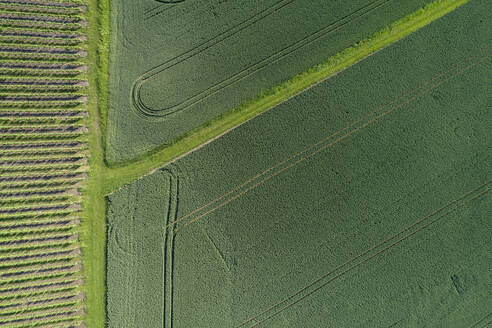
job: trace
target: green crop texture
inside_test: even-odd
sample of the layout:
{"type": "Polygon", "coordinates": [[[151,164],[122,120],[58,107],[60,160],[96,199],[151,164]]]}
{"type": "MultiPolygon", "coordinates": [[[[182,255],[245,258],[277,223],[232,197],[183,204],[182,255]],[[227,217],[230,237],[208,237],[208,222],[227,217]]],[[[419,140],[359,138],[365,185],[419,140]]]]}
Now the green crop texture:
{"type": "Polygon", "coordinates": [[[81,210],[83,183],[87,178],[87,67],[86,6],[77,1],[14,1],[0,2],[0,326],[12,328],[21,327],[80,327],[85,313],[81,245],[81,210]]]}
{"type": "Polygon", "coordinates": [[[243,103],[309,69],[357,42],[370,36],[394,21],[409,14],[431,0],[395,0],[308,1],[276,0],[230,1],[215,5],[208,2],[185,1],[174,5],[117,0],[111,2],[111,46],[109,76],[110,89],[107,126],[106,159],[110,164],[126,163],[169,146],[184,135],[243,103]]]}
{"type": "Polygon", "coordinates": [[[405,0],[295,1],[289,0],[215,1],[12,0],[0,2],[0,327],[227,327],[380,326],[486,326],[490,320],[490,234],[490,164],[487,103],[490,69],[490,5],[484,0],[405,0]]]}
{"type": "Polygon", "coordinates": [[[437,1],[414,13],[389,25],[369,38],[347,48],[334,56],[330,57],[326,61],[246,102],[234,109],[220,116],[206,124],[190,132],[170,145],[164,147],[160,150],[150,154],[139,160],[124,164],[114,165],[105,173],[106,179],[104,186],[106,193],[112,191],[160,166],[164,163],[169,162],[194,150],[228,132],[232,129],[267,110],[272,108],[308,88],[334,75],[375,52],[402,38],[467,2],[466,0],[453,0],[449,1],[437,1]]]}
{"type": "MultiPolygon", "coordinates": [[[[236,108],[164,149],[127,166],[104,168],[101,162],[100,194],[113,191],[107,198],[107,250],[107,326],[112,327],[388,327],[487,327],[491,324],[492,292],[491,220],[492,188],[490,81],[492,70],[491,2],[484,0],[462,1],[437,1],[395,22],[353,46],[347,47],[317,66],[236,108]],[[196,147],[224,132],[228,133],[202,146],[196,147]]],[[[114,118],[108,113],[108,148],[114,118]]],[[[130,47],[137,38],[124,39],[130,47]]],[[[208,99],[222,105],[212,94],[208,99]]]]}

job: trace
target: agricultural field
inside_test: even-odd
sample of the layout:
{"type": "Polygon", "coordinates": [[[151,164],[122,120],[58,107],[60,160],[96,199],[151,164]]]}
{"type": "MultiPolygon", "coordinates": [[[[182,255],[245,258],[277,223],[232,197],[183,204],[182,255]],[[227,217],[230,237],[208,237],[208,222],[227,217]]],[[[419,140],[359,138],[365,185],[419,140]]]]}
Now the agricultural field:
{"type": "MultiPolygon", "coordinates": [[[[485,328],[492,326],[492,220],[491,102],[492,48],[492,2],[485,0],[472,0],[416,32],[280,104],[201,147],[151,171],[137,181],[123,183],[107,197],[107,273],[107,326],[112,327],[463,327],[485,328]]],[[[323,46],[309,50],[310,56],[295,53],[299,67],[280,61],[276,69],[286,75],[258,72],[220,92],[214,92],[186,108],[179,109],[180,101],[193,98],[198,89],[187,85],[209,85],[216,74],[228,78],[210,62],[179,67],[168,76],[148,75],[139,82],[141,105],[152,108],[133,114],[128,104],[115,105],[114,98],[131,102],[131,96],[117,96],[134,73],[129,69],[117,68],[114,56],[111,71],[120,74],[109,78],[113,102],[108,109],[108,158],[129,158],[147,150],[147,133],[154,147],[170,140],[162,137],[175,129],[174,120],[191,128],[194,120],[205,120],[274,84],[324,57],[323,46]],[[117,125],[126,120],[125,134],[132,143],[120,141],[126,153],[118,155],[116,137],[124,138],[117,125]],[[177,109],[171,115],[165,112],[175,104],[177,109]],[[206,117],[209,106],[217,111],[206,117]],[[144,120],[143,112],[156,117],[144,120]],[[166,78],[176,83],[168,86],[166,78]]],[[[183,32],[165,28],[169,24],[191,30],[195,25],[177,24],[170,19],[187,19],[179,15],[166,15],[191,1],[169,5],[149,5],[130,12],[145,17],[151,45],[161,53],[185,51],[189,45],[176,50],[172,45],[194,41],[183,37],[183,32]],[[157,17],[169,17],[155,29],[151,21],[157,17]]],[[[364,35],[342,32],[326,43],[336,52],[364,35]]],[[[111,41],[118,46],[145,48],[146,40],[125,32],[111,41]]],[[[191,60],[206,60],[205,51],[227,71],[232,65],[219,51],[209,47],[191,60]]],[[[216,5],[210,15],[234,21],[237,17],[223,14],[216,5]]],[[[373,15],[390,20],[395,6],[373,15]]],[[[405,2],[394,13],[398,19],[412,6],[405,2]]],[[[105,183],[113,184],[123,170],[114,169],[105,183]]],[[[192,38],[201,36],[217,27],[205,24],[192,38]]],[[[226,48],[240,58],[252,56],[238,48],[226,48]]],[[[357,24],[357,30],[376,28],[375,21],[357,24]]],[[[318,15],[306,24],[306,30],[319,19],[328,22],[320,9],[318,15]]],[[[264,55],[260,36],[253,54],[264,55]]],[[[348,2],[330,4],[350,12],[348,2]]],[[[155,66],[150,57],[140,57],[149,61],[135,67],[155,66]]],[[[119,32],[133,25],[119,23],[119,32]]],[[[301,3],[295,12],[309,9],[301,3]]],[[[123,5],[117,12],[126,13],[123,5]]]]}
{"type": "Polygon", "coordinates": [[[88,170],[87,115],[87,37],[85,33],[87,7],[79,1],[29,0],[0,1],[0,327],[80,327],[85,313],[80,233],[82,214],[82,195],[88,170]]]}
{"type": "Polygon", "coordinates": [[[247,0],[136,0],[0,0],[0,328],[47,327],[167,328],[318,327],[408,327],[492,328],[492,192],[492,103],[492,3],[488,0],[247,0]]]}
{"type": "Polygon", "coordinates": [[[153,0],[137,1],[116,0],[111,2],[111,49],[109,73],[109,102],[107,127],[106,160],[113,164],[127,162],[171,144],[187,133],[253,97],[306,70],[381,29],[390,23],[420,8],[431,0],[365,0],[337,1],[249,0],[210,1],[189,0],[172,3],[159,3],[153,0]]]}

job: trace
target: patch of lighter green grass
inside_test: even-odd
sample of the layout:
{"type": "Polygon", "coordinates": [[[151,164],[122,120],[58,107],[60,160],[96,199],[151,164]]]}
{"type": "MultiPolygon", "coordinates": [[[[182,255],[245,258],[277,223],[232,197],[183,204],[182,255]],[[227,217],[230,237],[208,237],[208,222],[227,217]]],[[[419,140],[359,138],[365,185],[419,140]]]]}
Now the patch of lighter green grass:
{"type": "Polygon", "coordinates": [[[89,82],[89,98],[88,105],[89,117],[86,122],[89,129],[89,137],[88,141],[90,153],[89,164],[89,178],[83,190],[81,233],[80,237],[83,257],[84,291],[86,299],[86,304],[84,320],[87,327],[104,327],[106,320],[105,306],[106,302],[105,293],[105,246],[106,242],[105,227],[106,213],[105,194],[103,189],[105,165],[104,158],[103,137],[105,129],[105,125],[101,117],[105,117],[105,113],[107,94],[108,60],[109,46],[109,18],[110,0],[89,0],[87,13],[89,24],[87,32],[89,40],[88,45],[88,70],[87,75],[89,82]]]}

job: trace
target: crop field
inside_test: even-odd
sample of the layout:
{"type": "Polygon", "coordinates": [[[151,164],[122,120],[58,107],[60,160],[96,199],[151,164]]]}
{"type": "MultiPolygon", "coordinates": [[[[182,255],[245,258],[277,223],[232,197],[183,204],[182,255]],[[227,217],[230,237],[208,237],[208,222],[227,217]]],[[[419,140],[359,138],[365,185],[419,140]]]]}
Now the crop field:
{"type": "Polygon", "coordinates": [[[424,6],[430,0],[408,0],[294,1],[290,0],[212,1],[187,0],[172,4],[153,1],[129,1],[117,0],[111,2],[111,48],[109,77],[110,93],[107,128],[106,159],[111,163],[128,162],[172,143],[190,131],[244,102],[323,61],[347,47],[369,36],[394,21],[424,6]]]}
{"type": "MultiPolygon", "coordinates": [[[[472,0],[443,17],[254,118],[214,140],[133,182],[122,183],[107,198],[107,295],[107,327],[443,327],[487,328],[492,324],[492,220],[491,94],[492,58],[492,2],[485,0],[472,0]]],[[[291,31],[272,27],[282,20],[282,11],[296,5],[295,13],[309,12],[314,7],[287,1],[251,3],[236,18],[233,13],[234,1],[209,6],[191,1],[159,5],[152,1],[135,4],[115,1],[116,12],[148,23],[140,25],[145,33],[113,13],[112,22],[117,28],[111,44],[128,50],[118,58],[112,55],[110,85],[111,100],[108,114],[107,156],[113,160],[133,157],[169,141],[169,133],[180,133],[214,116],[274,84],[312,65],[308,60],[321,61],[329,44],[334,53],[358,40],[367,33],[421,7],[423,3],[403,2],[400,7],[389,2],[354,26],[352,33],[341,28],[325,42],[308,49],[312,57],[293,52],[293,57],[280,60],[266,71],[249,72],[248,59],[257,60],[280,45],[260,35],[270,23],[270,33],[296,34],[291,31]],[[246,51],[228,45],[243,31],[258,42],[246,51]],[[222,37],[200,48],[196,43],[221,28],[218,23],[229,28],[222,37]],[[196,13],[205,24],[188,38],[181,37],[196,24],[190,17],[196,13]],[[155,46],[157,56],[141,57],[130,49],[142,49],[155,46]],[[247,26],[235,25],[248,20],[260,8],[264,17],[247,26]],[[226,80],[235,68],[246,72],[245,78],[226,80]],[[125,56],[132,56],[136,70],[122,68],[125,56]],[[165,60],[182,53],[186,56],[158,67],[165,60]],[[195,5],[198,12],[186,11],[187,5],[195,5]],[[228,64],[232,52],[239,61],[228,64]],[[190,19],[190,26],[173,21],[190,19]],[[185,30],[175,30],[167,26],[179,26],[185,30]]],[[[328,15],[340,18],[369,3],[319,1],[313,20],[291,27],[302,35],[333,21],[328,15]],[[323,10],[332,5],[340,11],[323,10]]],[[[108,170],[108,184],[112,184],[123,170],[108,170]]],[[[289,39],[278,37],[278,41],[291,43],[298,35],[289,39]]]]}
{"type": "Polygon", "coordinates": [[[492,192],[491,78],[492,74],[492,3],[488,0],[205,0],[0,0],[0,328],[49,327],[106,328],[381,327],[492,328],[492,192]]]}
{"type": "Polygon", "coordinates": [[[33,0],[0,0],[0,327],[80,327],[84,314],[84,302],[81,246],[79,236],[81,220],[81,192],[87,175],[87,159],[88,151],[86,122],[87,117],[86,36],[84,31],[86,24],[86,6],[77,1],[33,0]]]}

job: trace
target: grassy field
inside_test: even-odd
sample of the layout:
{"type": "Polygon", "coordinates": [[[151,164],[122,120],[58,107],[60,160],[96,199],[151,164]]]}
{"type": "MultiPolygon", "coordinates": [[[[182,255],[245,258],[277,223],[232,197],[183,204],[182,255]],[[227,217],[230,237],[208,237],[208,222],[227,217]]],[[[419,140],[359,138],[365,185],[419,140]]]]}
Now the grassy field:
{"type": "Polygon", "coordinates": [[[492,138],[488,132],[492,119],[489,107],[492,42],[490,3],[484,0],[473,0],[452,13],[331,78],[233,130],[226,135],[146,177],[117,191],[108,198],[108,316],[110,327],[132,326],[121,312],[146,309],[137,319],[158,327],[303,327],[369,327],[376,326],[409,327],[487,327],[490,321],[492,271],[490,250],[491,172],[490,146],[492,138]],[[146,291],[144,300],[135,293],[137,287],[146,291]],[[120,286],[125,283],[133,287],[123,290],[120,286]]]}
{"type": "Polygon", "coordinates": [[[319,1],[304,2],[287,0],[275,1],[192,1],[156,6],[154,1],[125,2],[120,0],[112,3],[110,74],[110,95],[107,130],[107,161],[112,164],[130,161],[169,145],[185,134],[244,102],[321,62],[426,4],[428,0],[397,1],[389,0],[319,1]]]}
{"type": "Polygon", "coordinates": [[[0,327],[74,327],[80,325],[85,314],[81,246],[81,202],[88,170],[87,117],[87,61],[86,8],[80,1],[1,1],[0,6],[0,327]]]}

